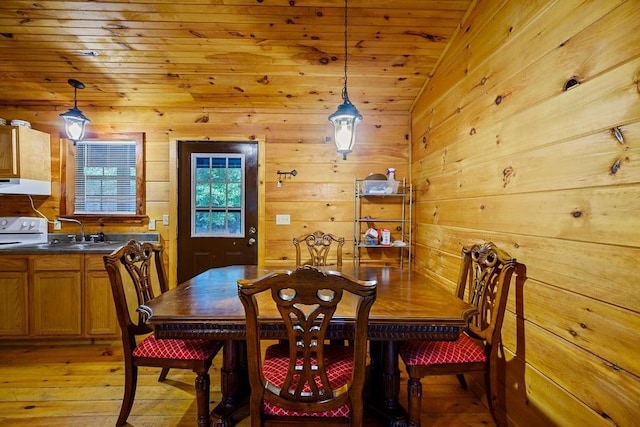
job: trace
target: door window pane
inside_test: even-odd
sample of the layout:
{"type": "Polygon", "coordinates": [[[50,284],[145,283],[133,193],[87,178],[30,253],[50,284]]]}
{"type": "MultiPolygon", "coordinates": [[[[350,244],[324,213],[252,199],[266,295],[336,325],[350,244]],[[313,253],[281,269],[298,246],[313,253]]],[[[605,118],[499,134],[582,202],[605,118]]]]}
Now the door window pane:
{"type": "Polygon", "coordinates": [[[191,158],[191,176],[193,193],[192,198],[192,237],[244,237],[244,158],[244,154],[192,153],[191,158]]]}

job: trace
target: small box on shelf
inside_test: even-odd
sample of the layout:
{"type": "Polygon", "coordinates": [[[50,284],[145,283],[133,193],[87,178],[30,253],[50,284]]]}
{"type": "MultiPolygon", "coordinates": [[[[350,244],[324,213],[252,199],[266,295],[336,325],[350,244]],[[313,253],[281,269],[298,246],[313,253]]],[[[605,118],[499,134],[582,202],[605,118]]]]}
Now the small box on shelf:
{"type": "Polygon", "coordinates": [[[376,180],[363,180],[362,183],[362,194],[369,195],[374,195],[397,194],[400,181],[376,180]]]}

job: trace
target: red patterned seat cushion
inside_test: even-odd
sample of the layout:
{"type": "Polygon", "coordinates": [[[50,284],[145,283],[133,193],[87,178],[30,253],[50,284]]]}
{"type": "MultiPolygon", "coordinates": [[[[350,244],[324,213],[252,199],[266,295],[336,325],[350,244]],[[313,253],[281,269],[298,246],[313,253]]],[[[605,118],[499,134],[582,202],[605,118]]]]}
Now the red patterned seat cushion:
{"type": "Polygon", "coordinates": [[[159,358],[163,358],[193,360],[202,360],[208,358],[217,351],[220,345],[218,342],[206,340],[193,340],[165,339],[157,340],[153,333],[136,346],[133,352],[133,357],[159,358]]]}
{"type": "Polygon", "coordinates": [[[400,347],[399,353],[406,365],[420,365],[424,366],[438,364],[481,362],[486,362],[486,357],[483,347],[463,332],[457,341],[410,341],[403,343],[400,347]]]}
{"type": "MultiPolygon", "coordinates": [[[[325,365],[329,382],[334,389],[341,387],[350,382],[353,368],[353,350],[352,346],[334,345],[325,346],[325,365]]],[[[280,388],[284,382],[288,370],[289,356],[288,344],[276,344],[267,348],[263,365],[264,378],[280,388]]],[[[264,414],[279,416],[300,416],[323,417],[348,417],[350,413],[350,403],[335,409],[321,412],[298,412],[279,407],[265,401],[263,407],[264,414]]],[[[317,380],[318,387],[322,386],[317,380]]],[[[304,389],[309,389],[307,384],[304,389]]]]}

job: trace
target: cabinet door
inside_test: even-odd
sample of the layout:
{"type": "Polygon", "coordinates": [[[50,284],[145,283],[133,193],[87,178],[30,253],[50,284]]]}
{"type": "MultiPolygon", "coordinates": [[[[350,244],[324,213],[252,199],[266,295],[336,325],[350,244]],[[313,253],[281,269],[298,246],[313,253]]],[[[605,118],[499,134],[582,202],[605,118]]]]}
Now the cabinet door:
{"type": "MultiPolygon", "coordinates": [[[[21,178],[42,181],[51,181],[51,149],[50,135],[26,127],[0,126],[0,177],[5,178],[21,178]]],[[[38,194],[50,195],[50,188],[47,193],[43,188],[43,192],[38,194]]]]}
{"type": "Polygon", "coordinates": [[[81,332],[81,273],[79,269],[75,271],[36,271],[33,276],[32,316],[33,336],[80,336],[81,332]]]}
{"type": "Polygon", "coordinates": [[[25,336],[28,334],[27,301],[28,295],[27,272],[0,272],[0,336],[25,336]]]}
{"type": "Polygon", "coordinates": [[[119,330],[108,274],[104,271],[87,271],[85,285],[85,334],[90,337],[118,336],[119,330]]]}
{"type": "Polygon", "coordinates": [[[7,126],[0,126],[0,177],[7,178],[14,178],[18,177],[17,138],[15,128],[7,126]]]}

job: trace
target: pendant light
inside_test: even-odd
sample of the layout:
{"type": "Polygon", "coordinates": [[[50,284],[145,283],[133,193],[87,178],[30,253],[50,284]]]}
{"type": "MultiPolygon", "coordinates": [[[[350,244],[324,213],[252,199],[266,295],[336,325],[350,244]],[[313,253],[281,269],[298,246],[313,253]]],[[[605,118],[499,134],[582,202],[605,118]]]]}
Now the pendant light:
{"type": "Polygon", "coordinates": [[[356,107],[349,100],[347,89],[347,62],[348,58],[347,43],[348,39],[347,32],[347,0],[345,0],[344,17],[344,85],[342,92],[343,103],[337,107],[337,111],[332,114],[328,117],[329,121],[333,124],[335,133],[334,140],[337,148],[337,152],[343,154],[343,160],[346,160],[347,154],[351,152],[355,143],[356,133],[356,129],[362,118],[356,107]]]}
{"type": "Polygon", "coordinates": [[[84,89],[84,84],[77,80],[73,79],[69,79],[68,82],[74,89],[74,107],[60,115],[64,120],[65,124],[65,131],[68,139],[72,140],[74,144],[78,141],[82,140],[84,137],[86,125],[90,120],[77,108],[77,89],[84,89]]]}

